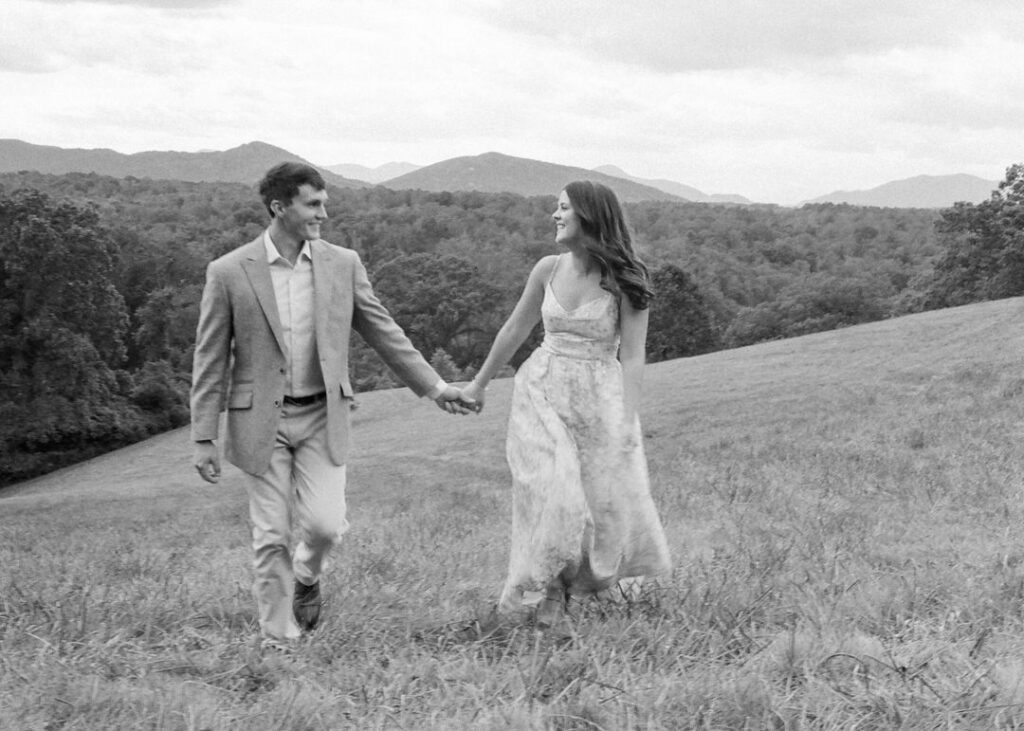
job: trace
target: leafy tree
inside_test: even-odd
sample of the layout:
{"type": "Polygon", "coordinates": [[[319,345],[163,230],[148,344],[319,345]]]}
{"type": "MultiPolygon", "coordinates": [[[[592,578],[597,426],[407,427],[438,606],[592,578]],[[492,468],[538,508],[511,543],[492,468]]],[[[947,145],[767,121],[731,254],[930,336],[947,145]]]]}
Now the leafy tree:
{"type": "MultiPolygon", "coordinates": [[[[22,216],[18,237],[32,226],[63,228],[55,199],[65,202],[103,242],[90,259],[81,251],[58,255],[55,266],[42,248],[26,265],[21,253],[4,249],[0,298],[0,423],[16,424],[28,413],[38,428],[7,428],[16,441],[0,441],[0,449],[23,449],[0,454],[0,461],[53,463],[164,428],[180,417],[178,399],[190,361],[196,305],[207,261],[257,236],[266,224],[266,213],[249,185],[20,172],[0,174],[0,198],[10,204],[4,191],[42,191],[51,197],[38,216],[22,216]],[[28,403],[8,394],[35,394],[39,385],[57,395],[28,403]],[[105,283],[88,297],[82,293],[85,281],[105,283]]],[[[685,272],[703,300],[712,331],[728,346],[755,342],[928,308],[934,264],[952,235],[936,230],[937,211],[813,204],[800,207],[716,205],[660,201],[626,204],[643,256],[655,272],[670,264],[685,272]]],[[[534,262],[554,249],[550,215],[555,198],[467,192],[394,191],[379,187],[353,190],[331,188],[331,216],[324,228],[325,239],[357,250],[372,273],[377,290],[428,357],[441,348],[465,377],[481,362],[494,332],[511,309],[534,262]]],[[[355,337],[351,354],[353,383],[360,390],[398,386],[374,352],[355,337]]],[[[656,339],[682,322],[659,324],[658,299],[652,305],[652,357],[670,357],[656,339]]],[[[1012,291],[1013,252],[1001,249],[990,270],[1005,269],[999,291],[1012,291]]],[[[539,341],[539,327],[510,362],[517,367],[539,341]]],[[[1002,188],[1003,203],[1020,197],[1019,184],[1002,188]]],[[[660,300],[667,311],[674,288],[663,285],[660,300]]],[[[1005,235],[1021,228],[1011,221],[1000,229],[1005,235]]],[[[967,264],[986,260],[971,250],[967,264]]],[[[672,348],[685,341],[678,333],[670,338],[672,348]]]]}
{"type": "Polygon", "coordinates": [[[174,373],[169,363],[162,361],[147,362],[134,377],[135,382],[130,395],[131,401],[151,418],[155,430],[161,431],[183,425],[189,422],[188,398],[189,384],[188,379],[174,373]]]}
{"type": "Polygon", "coordinates": [[[696,283],[686,272],[674,265],[666,265],[652,271],[652,284],[655,294],[651,306],[647,343],[647,353],[650,361],[654,362],[704,353],[714,350],[717,345],[717,339],[711,325],[711,319],[707,304],[696,283]]]}
{"type": "Polygon", "coordinates": [[[498,293],[480,274],[472,262],[458,257],[427,254],[414,254],[396,258],[380,268],[373,277],[375,291],[418,349],[425,354],[432,354],[439,349],[451,356],[457,366],[462,368],[475,358],[481,357],[495,330],[492,305],[498,298],[498,293]]]}
{"type": "Polygon", "coordinates": [[[199,306],[202,288],[199,284],[191,284],[183,287],[164,287],[149,293],[144,304],[136,311],[135,345],[138,356],[143,362],[166,361],[178,371],[186,374],[190,371],[199,306]]]}
{"type": "Polygon", "coordinates": [[[738,347],[766,340],[791,337],[882,319],[885,313],[882,304],[886,296],[886,283],[863,278],[841,277],[820,274],[809,276],[801,286],[791,288],[774,300],[741,310],[730,325],[723,339],[727,347],[738,347]]]}
{"type": "Polygon", "coordinates": [[[459,381],[464,379],[463,371],[457,366],[453,360],[444,350],[439,348],[432,355],[429,360],[430,364],[439,375],[442,378],[449,382],[459,381]]]}
{"type": "Polygon", "coordinates": [[[119,440],[138,430],[137,422],[124,406],[115,369],[125,357],[124,338],[128,320],[123,300],[112,283],[117,255],[94,210],[54,200],[37,191],[20,191],[0,200],[0,387],[0,484],[17,474],[30,474],[40,466],[62,461],[64,453],[96,443],[119,440]]]}
{"type": "Polygon", "coordinates": [[[763,303],[754,307],[742,308],[736,315],[723,335],[723,339],[726,347],[739,347],[767,340],[777,339],[783,337],[784,327],[778,308],[772,303],[763,303]]]}
{"type": "Polygon", "coordinates": [[[349,369],[352,386],[358,392],[372,391],[399,387],[401,384],[372,348],[364,342],[360,335],[353,333],[349,356],[349,369]]]}
{"type": "Polygon", "coordinates": [[[944,211],[936,227],[945,250],[935,264],[933,277],[926,299],[926,307],[951,306],[1024,294],[1024,164],[1017,163],[1008,168],[1004,179],[988,200],[977,205],[961,202],[944,211]]]}
{"type": "MultiPolygon", "coordinates": [[[[1,316],[0,326],[4,347],[0,352],[15,361],[19,359],[18,341],[21,328],[46,320],[70,331],[86,336],[108,367],[117,367],[125,356],[124,336],[128,321],[123,299],[113,284],[118,253],[101,227],[95,211],[64,202],[58,203],[38,191],[24,191],[0,200],[0,257],[4,276],[0,288],[1,316]]],[[[0,367],[10,367],[11,363],[3,356],[0,367]]]]}
{"type": "Polygon", "coordinates": [[[835,329],[851,325],[883,319],[885,313],[882,304],[885,298],[885,283],[859,278],[819,277],[810,289],[802,290],[791,298],[779,298],[776,306],[783,318],[784,325],[783,336],[789,337],[835,329]]]}

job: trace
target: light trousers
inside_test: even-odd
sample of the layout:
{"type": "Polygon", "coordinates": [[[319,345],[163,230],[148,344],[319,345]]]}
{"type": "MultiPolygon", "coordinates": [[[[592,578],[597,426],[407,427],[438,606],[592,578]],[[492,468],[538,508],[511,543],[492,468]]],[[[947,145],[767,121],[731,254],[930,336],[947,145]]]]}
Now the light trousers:
{"type": "Polygon", "coordinates": [[[277,639],[291,639],[302,635],[292,611],[295,579],[309,585],[318,582],[327,565],[328,554],[348,529],[345,494],[347,474],[346,467],[332,464],[326,444],[326,404],[322,402],[304,406],[284,405],[269,467],[262,475],[247,475],[254,556],[253,595],[256,601],[261,635],[277,639]]]}

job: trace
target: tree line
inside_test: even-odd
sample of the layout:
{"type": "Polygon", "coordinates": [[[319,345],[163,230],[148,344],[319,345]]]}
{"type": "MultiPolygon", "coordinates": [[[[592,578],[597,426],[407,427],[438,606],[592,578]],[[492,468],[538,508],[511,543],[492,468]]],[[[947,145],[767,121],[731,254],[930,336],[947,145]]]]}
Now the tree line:
{"type": "MultiPolygon", "coordinates": [[[[227,183],[191,183],[82,174],[49,175],[27,172],[0,175],[0,416],[0,486],[186,424],[193,338],[207,262],[260,234],[268,218],[252,187],[227,183]]],[[[642,256],[651,270],[655,288],[647,353],[652,362],[844,326],[926,309],[1021,293],[1024,282],[1020,203],[1024,198],[1023,167],[1016,165],[989,201],[976,205],[963,203],[945,211],[868,208],[824,203],[796,208],[655,202],[626,205],[642,256]]],[[[471,378],[537,259],[554,250],[551,219],[555,198],[469,192],[440,192],[331,189],[324,239],[359,251],[380,296],[416,345],[447,379],[471,378]]],[[[363,391],[396,385],[386,368],[366,345],[356,341],[352,353],[354,386],[363,391]]],[[[512,360],[515,368],[539,341],[539,330],[512,360]]]]}

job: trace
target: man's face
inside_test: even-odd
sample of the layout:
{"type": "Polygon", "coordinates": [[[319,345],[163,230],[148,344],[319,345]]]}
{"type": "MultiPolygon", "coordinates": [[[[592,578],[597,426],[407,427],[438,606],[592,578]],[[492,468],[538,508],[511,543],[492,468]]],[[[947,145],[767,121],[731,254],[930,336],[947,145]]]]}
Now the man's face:
{"type": "Polygon", "coordinates": [[[287,206],[282,205],[275,209],[280,224],[286,233],[298,241],[319,239],[321,223],[327,219],[326,204],[328,197],[326,190],[319,190],[308,184],[301,184],[297,194],[287,206]]]}

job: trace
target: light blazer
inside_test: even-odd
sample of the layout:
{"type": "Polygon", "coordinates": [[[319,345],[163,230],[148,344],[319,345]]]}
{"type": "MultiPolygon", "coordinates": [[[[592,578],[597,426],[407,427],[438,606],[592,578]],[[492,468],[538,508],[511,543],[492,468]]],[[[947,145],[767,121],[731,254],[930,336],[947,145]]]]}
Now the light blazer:
{"type": "MultiPolygon", "coordinates": [[[[194,441],[218,439],[219,413],[228,407],[225,458],[250,474],[261,474],[267,469],[275,441],[286,384],[285,347],[263,235],[209,264],[201,304],[194,355],[191,400],[191,436],[194,441]]],[[[440,379],[374,295],[365,269],[356,252],[318,240],[310,242],[315,300],[315,335],[326,392],[327,436],[330,459],[339,466],[347,462],[351,400],[354,395],[349,379],[348,362],[351,331],[355,329],[381,356],[394,373],[419,396],[429,393],[440,379]]]]}

